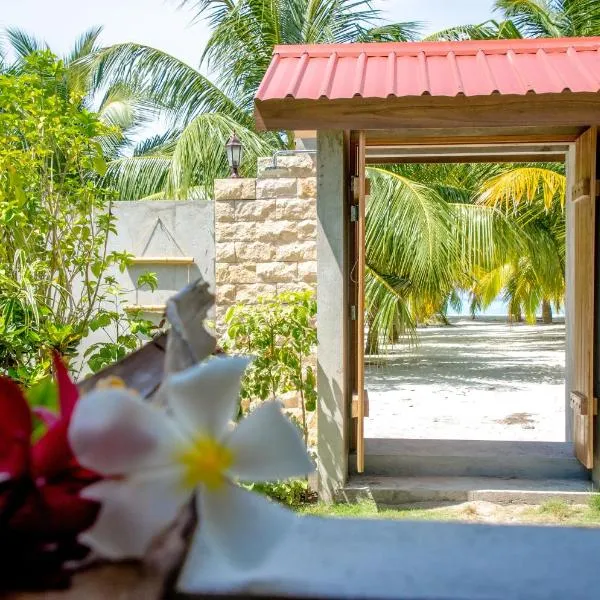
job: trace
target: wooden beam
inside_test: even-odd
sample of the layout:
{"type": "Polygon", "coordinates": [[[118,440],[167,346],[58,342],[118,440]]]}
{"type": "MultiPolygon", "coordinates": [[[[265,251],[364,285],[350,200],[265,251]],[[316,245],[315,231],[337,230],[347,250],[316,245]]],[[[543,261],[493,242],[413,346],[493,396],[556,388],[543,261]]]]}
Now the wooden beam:
{"type": "Polygon", "coordinates": [[[367,157],[367,164],[385,164],[408,163],[415,164],[464,163],[514,163],[537,162],[565,162],[565,154],[560,154],[525,154],[513,155],[509,154],[489,155],[466,155],[456,156],[450,155],[410,157],[402,156],[381,158],[373,157],[367,157]]]}
{"type": "Polygon", "coordinates": [[[577,127],[542,127],[522,127],[516,128],[488,127],[475,128],[465,127],[459,130],[437,129],[371,130],[367,132],[367,147],[391,145],[395,146],[414,145],[436,145],[440,146],[462,144],[518,144],[522,143],[539,144],[573,143],[585,128],[577,127]]]}
{"type": "Polygon", "coordinates": [[[255,102],[258,127],[272,130],[293,129],[362,129],[424,129],[437,128],[456,129],[502,127],[506,128],[519,127],[582,127],[600,121],[600,96],[595,93],[497,95],[481,97],[443,97],[429,96],[390,98],[353,98],[337,100],[298,100],[290,98],[255,102]]]}

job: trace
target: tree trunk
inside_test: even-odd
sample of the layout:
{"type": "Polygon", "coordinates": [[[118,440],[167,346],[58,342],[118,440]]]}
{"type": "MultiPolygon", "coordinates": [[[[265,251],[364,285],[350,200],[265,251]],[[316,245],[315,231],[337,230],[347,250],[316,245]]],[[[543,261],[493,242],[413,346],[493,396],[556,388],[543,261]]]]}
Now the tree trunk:
{"type": "Polygon", "coordinates": [[[377,330],[372,325],[372,320],[369,320],[369,326],[366,343],[366,348],[365,353],[368,355],[374,355],[379,354],[379,338],[377,330]]]}
{"type": "Polygon", "coordinates": [[[512,323],[521,323],[523,322],[523,318],[522,313],[520,307],[515,307],[517,308],[511,308],[509,316],[509,321],[512,323]]]}
{"type": "Polygon", "coordinates": [[[552,324],[553,320],[552,307],[550,302],[546,300],[543,300],[542,305],[542,320],[543,324],[552,324]]]}

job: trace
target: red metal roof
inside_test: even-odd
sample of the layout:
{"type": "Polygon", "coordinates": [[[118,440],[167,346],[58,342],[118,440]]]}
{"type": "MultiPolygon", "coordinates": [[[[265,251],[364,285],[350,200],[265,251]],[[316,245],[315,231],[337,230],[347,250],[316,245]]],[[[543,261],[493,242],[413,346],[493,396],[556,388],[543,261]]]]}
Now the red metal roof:
{"type": "Polygon", "coordinates": [[[440,42],[382,43],[357,44],[276,46],[271,64],[255,96],[258,102],[290,98],[301,100],[404,97],[415,96],[487,96],[493,94],[511,95],[540,94],[555,94],[569,91],[575,93],[596,93],[600,91],[600,37],[579,38],[440,42]]]}

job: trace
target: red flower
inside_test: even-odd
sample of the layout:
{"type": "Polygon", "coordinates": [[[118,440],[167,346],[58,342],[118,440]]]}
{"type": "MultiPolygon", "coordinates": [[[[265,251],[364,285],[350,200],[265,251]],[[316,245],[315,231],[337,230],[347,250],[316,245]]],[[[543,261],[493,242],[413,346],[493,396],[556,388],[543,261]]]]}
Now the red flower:
{"type": "Polygon", "coordinates": [[[0,377],[0,590],[15,587],[43,588],[68,585],[68,575],[63,569],[64,562],[84,557],[87,550],[77,543],[77,535],[92,525],[97,515],[98,504],[78,496],[83,488],[99,479],[98,475],[80,467],[73,456],[67,437],[69,421],[78,396],[77,388],[70,378],[59,356],[55,354],[54,363],[61,414],[55,417],[45,412],[41,416],[49,426],[45,434],[35,444],[31,444],[32,426],[31,411],[20,388],[8,378],[0,377]]]}

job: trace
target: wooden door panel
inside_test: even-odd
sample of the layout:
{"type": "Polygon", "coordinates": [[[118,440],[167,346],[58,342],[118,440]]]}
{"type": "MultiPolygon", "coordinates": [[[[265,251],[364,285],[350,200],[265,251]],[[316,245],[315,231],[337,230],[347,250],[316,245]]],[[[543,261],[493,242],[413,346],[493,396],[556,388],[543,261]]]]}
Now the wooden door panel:
{"type": "Polygon", "coordinates": [[[587,469],[593,468],[594,436],[594,415],[596,411],[593,389],[594,341],[595,231],[597,127],[592,127],[582,134],[575,145],[574,174],[570,199],[573,204],[569,226],[573,229],[573,245],[570,262],[572,291],[570,295],[573,305],[571,312],[572,323],[569,324],[572,334],[571,388],[569,392],[571,410],[573,411],[573,438],[576,456],[587,469]]]}
{"type": "Polygon", "coordinates": [[[357,147],[355,199],[358,206],[358,218],[356,222],[357,266],[356,270],[357,288],[356,327],[356,358],[357,362],[356,393],[357,422],[356,453],[357,462],[356,467],[358,473],[364,473],[365,452],[364,435],[365,400],[364,363],[365,339],[365,325],[364,321],[365,307],[365,281],[366,247],[365,243],[366,233],[366,224],[365,220],[366,214],[366,133],[362,130],[358,136],[358,143],[357,147]]]}

